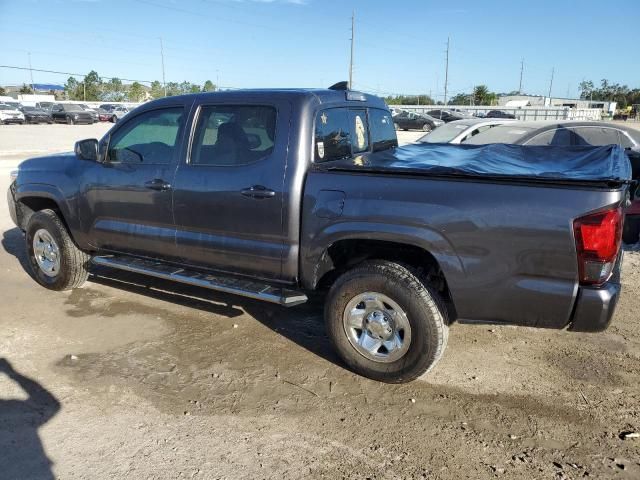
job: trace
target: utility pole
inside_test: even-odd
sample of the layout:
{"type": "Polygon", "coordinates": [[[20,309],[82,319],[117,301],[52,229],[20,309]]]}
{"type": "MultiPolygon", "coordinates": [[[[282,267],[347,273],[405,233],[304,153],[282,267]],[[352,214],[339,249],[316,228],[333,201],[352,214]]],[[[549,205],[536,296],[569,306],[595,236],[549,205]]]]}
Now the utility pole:
{"type": "Polygon", "coordinates": [[[30,75],[31,85],[32,93],[36,94],[35,93],[35,91],[33,79],[33,72],[31,62],[31,54],[32,53],[28,52],[28,56],[30,75]]]}
{"type": "Polygon", "coordinates": [[[524,62],[524,58],[522,58],[521,63],[520,77],[518,93],[521,95],[522,95],[522,84],[523,76],[524,62]]]}
{"type": "Polygon", "coordinates": [[[161,54],[162,74],[164,92],[165,98],[167,95],[167,91],[165,77],[165,67],[164,63],[163,44],[162,37],[160,37],[160,50],[161,54]]]}
{"type": "Polygon", "coordinates": [[[352,11],[351,34],[351,42],[350,55],[349,78],[349,89],[353,89],[353,70],[354,48],[354,41],[355,19],[355,10],[352,11]]]}
{"type": "Polygon", "coordinates": [[[549,101],[550,107],[551,105],[551,95],[553,83],[554,73],[554,66],[552,69],[548,95],[549,101]]]}
{"type": "Polygon", "coordinates": [[[448,73],[449,55],[450,39],[449,36],[447,40],[446,59],[445,77],[444,90],[444,104],[446,107],[447,103],[447,99],[448,79],[448,73]]]}

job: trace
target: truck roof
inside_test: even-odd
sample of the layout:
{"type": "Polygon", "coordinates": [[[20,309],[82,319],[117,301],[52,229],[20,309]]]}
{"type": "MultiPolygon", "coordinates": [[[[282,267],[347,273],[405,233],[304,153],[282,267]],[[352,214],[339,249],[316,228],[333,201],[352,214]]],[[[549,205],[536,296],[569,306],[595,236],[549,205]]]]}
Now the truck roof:
{"type": "Polygon", "coordinates": [[[150,105],[175,104],[176,101],[190,99],[195,96],[212,101],[241,100],[249,97],[253,100],[260,100],[289,98],[293,100],[312,102],[319,104],[338,104],[351,103],[355,106],[370,106],[387,109],[388,107],[382,99],[376,96],[352,90],[343,90],[300,88],[270,88],[266,89],[243,89],[189,94],[158,99],[143,105],[150,105]]]}

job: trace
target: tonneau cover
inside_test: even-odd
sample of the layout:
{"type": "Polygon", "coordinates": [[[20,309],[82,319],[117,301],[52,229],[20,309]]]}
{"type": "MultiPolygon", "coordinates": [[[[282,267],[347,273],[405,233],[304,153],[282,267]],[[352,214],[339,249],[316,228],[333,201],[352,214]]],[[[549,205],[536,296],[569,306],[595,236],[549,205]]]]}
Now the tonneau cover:
{"type": "Polygon", "coordinates": [[[631,180],[631,166],[628,158],[623,149],[618,145],[561,147],[557,146],[528,146],[499,144],[477,145],[428,144],[414,144],[352,158],[320,164],[320,168],[374,171],[385,171],[425,173],[434,175],[518,178],[536,180],[551,180],[589,182],[627,182],[631,180]]]}

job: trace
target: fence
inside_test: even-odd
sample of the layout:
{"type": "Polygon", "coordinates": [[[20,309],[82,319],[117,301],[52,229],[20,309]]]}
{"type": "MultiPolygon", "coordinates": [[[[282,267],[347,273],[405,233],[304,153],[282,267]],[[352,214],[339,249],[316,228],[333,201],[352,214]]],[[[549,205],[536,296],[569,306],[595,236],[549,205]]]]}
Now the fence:
{"type": "Polygon", "coordinates": [[[519,108],[499,107],[477,106],[453,106],[449,105],[445,107],[441,105],[391,105],[388,107],[418,113],[427,113],[432,110],[438,110],[442,109],[451,110],[463,110],[469,113],[482,116],[492,110],[498,110],[509,113],[514,114],[517,120],[581,120],[600,121],[602,118],[602,110],[597,108],[580,108],[558,107],[523,107],[519,108]]]}

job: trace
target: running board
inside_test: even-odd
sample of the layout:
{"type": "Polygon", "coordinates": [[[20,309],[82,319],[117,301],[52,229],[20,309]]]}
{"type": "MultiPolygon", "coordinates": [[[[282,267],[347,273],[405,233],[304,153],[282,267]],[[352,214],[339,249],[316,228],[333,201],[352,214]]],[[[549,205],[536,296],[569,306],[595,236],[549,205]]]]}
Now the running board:
{"type": "Polygon", "coordinates": [[[204,273],[179,267],[156,261],[124,256],[97,256],[92,258],[93,264],[105,266],[173,281],[214,290],[278,304],[288,307],[302,304],[308,300],[307,296],[301,292],[271,285],[257,281],[220,274],[204,273]]]}

